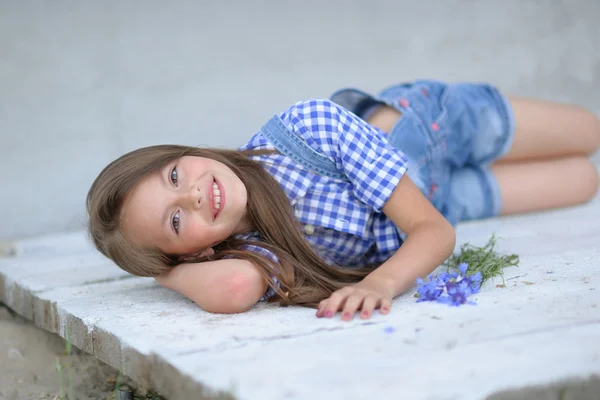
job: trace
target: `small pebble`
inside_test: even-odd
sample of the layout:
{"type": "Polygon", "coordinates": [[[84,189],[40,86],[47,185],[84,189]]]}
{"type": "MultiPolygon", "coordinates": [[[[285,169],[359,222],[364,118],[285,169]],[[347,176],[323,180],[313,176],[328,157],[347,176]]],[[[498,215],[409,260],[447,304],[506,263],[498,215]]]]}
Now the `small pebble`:
{"type": "Polygon", "coordinates": [[[132,400],[134,399],[133,394],[131,391],[127,390],[119,390],[117,394],[117,400],[132,400]]]}

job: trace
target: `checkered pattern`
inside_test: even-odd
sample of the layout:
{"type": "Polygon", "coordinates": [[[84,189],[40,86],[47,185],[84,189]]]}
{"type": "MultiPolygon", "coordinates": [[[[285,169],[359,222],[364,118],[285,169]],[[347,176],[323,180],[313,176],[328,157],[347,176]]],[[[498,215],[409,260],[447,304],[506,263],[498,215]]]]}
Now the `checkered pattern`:
{"type": "MultiPolygon", "coordinates": [[[[381,211],[407,168],[407,160],[403,153],[389,144],[384,133],[371,126],[347,110],[328,100],[315,99],[296,103],[278,116],[287,128],[306,142],[309,146],[330,159],[344,175],[345,179],[337,179],[317,174],[283,154],[272,154],[254,157],[278,181],[290,200],[298,220],[307,226],[305,238],[314,250],[328,263],[352,268],[385,261],[401,246],[396,226],[381,211]]],[[[259,132],[241,149],[274,149],[273,145],[259,132]]]]}
{"type": "MultiPolygon", "coordinates": [[[[251,244],[247,244],[240,247],[243,248],[242,249],[255,252],[262,255],[270,260],[275,263],[279,263],[279,258],[275,254],[270,251],[259,245],[251,244]]],[[[238,235],[236,237],[240,239],[259,242],[261,240],[260,235],[256,232],[251,232],[238,235]]],[[[276,292],[273,288],[269,287],[266,292],[259,301],[264,301],[273,296],[276,292]]],[[[278,285],[278,281],[275,277],[271,277],[275,284],[278,285]]]]}

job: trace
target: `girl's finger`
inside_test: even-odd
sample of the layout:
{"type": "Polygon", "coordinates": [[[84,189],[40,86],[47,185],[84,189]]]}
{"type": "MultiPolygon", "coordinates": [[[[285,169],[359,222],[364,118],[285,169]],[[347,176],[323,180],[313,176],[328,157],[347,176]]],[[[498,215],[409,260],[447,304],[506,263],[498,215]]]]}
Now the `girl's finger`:
{"type": "Polygon", "coordinates": [[[363,302],[364,296],[360,294],[355,292],[349,296],[346,300],[342,313],[342,319],[347,321],[352,319],[354,315],[363,302]]]}
{"type": "Polygon", "coordinates": [[[387,299],[382,299],[381,301],[380,308],[380,312],[383,314],[387,314],[389,311],[391,307],[391,300],[387,299]]]}
{"type": "Polygon", "coordinates": [[[338,310],[343,307],[348,292],[343,290],[337,291],[332,294],[329,299],[324,309],[324,316],[328,318],[333,317],[338,310]]]}
{"type": "Polygon", "coordinates": [[[317,308],[316,315],[316,316],[320,318],[324,316],[325,312],[324,311],[326,307],[327,303],[327,299],[325,299],[320,302],[317,308]]]}
{"type": "Polygon", "coordinates": [[[372,314],[374,309],[379,305],[380,301],[377,297],[373,296],[370,295],[365,298],[362,305],[362,309],[360,315],[360,319],[365,319],[369,318],[372,314]]]}

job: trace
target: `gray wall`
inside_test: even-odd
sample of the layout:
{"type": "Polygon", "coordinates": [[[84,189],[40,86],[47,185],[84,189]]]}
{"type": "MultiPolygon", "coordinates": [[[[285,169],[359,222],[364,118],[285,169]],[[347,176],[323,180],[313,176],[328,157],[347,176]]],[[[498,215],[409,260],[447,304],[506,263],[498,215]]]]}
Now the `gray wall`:
{"type": "Polygon", "coordinates": [[[145,145],[164,143],[234,147],[240,145],[274,113],[302,98],[325,96],[338,87],[352,85],[373,91],[391,82],[426,77],[450,80],[483,80],[495,83],[507,92],[583,104],[597,112],[600,106],[600,4],[597,0],[536,1],[400,0],[381,1],[317,0],[293,1],[68,1],[0,0],[0,187],[0,240],[81,228],[85,222],[84,197],[94,177],[106,163],[126,151],[145,145]]]}

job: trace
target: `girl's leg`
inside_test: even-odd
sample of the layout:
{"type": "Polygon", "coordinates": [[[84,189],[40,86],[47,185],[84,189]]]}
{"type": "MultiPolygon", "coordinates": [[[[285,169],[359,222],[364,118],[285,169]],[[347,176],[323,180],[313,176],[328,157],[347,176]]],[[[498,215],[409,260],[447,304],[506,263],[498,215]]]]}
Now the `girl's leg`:
{"type": "Polygon", "coordinates": [[[402,115],[399,111],[393,108],[386,105],[378,107],[375,111],[371,112],[366,118],[366,120],[369,124],[378,128],[384,132],[389,133],[394,126],[402,115]]]}
{"type": "MultiPolygon", "coordinates": [[[[550,102],[510,98],[516,121],[516,131],[514,141],[508,153],[493,164],[491,169],[498,181],[502,198],[502,215],[514,214],[575,205],[583,203],[594,197],[599,187],[598,169],[586,156],[596,151],[600,145],[600,122],[594,114],[577,106],[560,105],[550,102]]],[[[372,113],[367,119],[370,124],[388,133],[402,115],[398,110],[385,106],[372,113]]]]}
{"type": "Polygon", "coordinates": [[[600,121],[593,113],[577,106],[567,105],[544,101],[509,97],[513,110],[516,122],[516,131],[514,141],[509,153],[497,160],[502,162],[579,155],[588,155],[595,152],[600,146],[600,121]]]}
{"type": "MultiPolygon", "coordinates": [[[[516,122],[516,131],[512,146],[508,153],[500,158],[495,162],[510,162],[546,158],[581,155],[588,155],[597,151],[600,146],[600,121],[592,112],[577,106],[567,105],[539,100],[533,100],[512,97],[508,98],[512,106],[516,122]]],[[[388,133],[402,114],[391,107],[383,106],[366,118],[368,123],[388,133]]]]}
{"type": "MultiPolygon", "coordinates": [[[[499,183],[502,200],[502,215],[516,214],[581,204],[593,198],[599,188],[599,179],[597,166],[584,156],[568,156],[561,158],[533,161],[525,161],[518,163],[504,163],[493,165],[491,169],[499,183]]],[[[573,151],[577,149],[583,151],[582,147],[576,148],[574,144],[569,148],[573,151]]],[[[550,150],[550,145],[545,149],[550,150]]]]}

